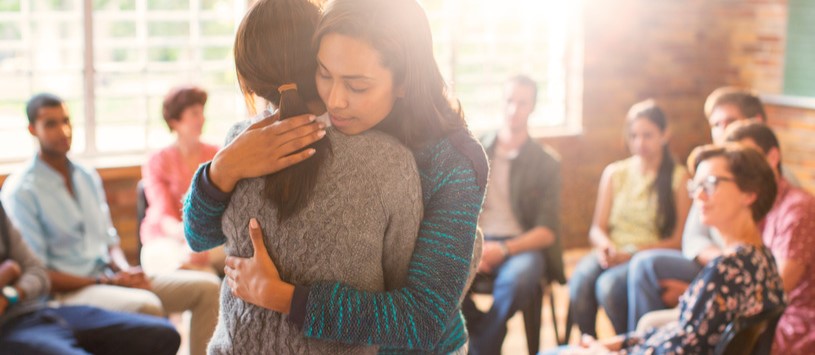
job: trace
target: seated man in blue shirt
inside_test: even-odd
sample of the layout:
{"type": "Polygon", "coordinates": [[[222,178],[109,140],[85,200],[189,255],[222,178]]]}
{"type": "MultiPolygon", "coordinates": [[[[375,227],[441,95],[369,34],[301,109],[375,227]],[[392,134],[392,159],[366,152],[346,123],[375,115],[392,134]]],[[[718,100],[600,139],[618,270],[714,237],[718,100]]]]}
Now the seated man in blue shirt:
{"type": "Polygon", "coordinates": [[[190,349],[192,355],[203,354],[217,322],[220,280],[216,276],[203,272],[180,270],[167,274],[148,277],[138,268],[129,265],[119,245],[119,237],[112,223],[100,177],[94,170],[85,168],[69,159],[67,155],[71,147],[72,127],[67,107],[61,99],[51,94],[38,94],[27,103],[28,130],[39,142],[39,152],[24,168],[7,179],[0,195],[10,219],[18,228],[35,255],[45,263],[56,300],[63,304],[99,306],[106,309],[163,316],[168,312],[193,311],[190,332],[190,349]]]}
{"type": "Polygon", "coordinates": [[[97,308],[84,306],[72,306],[53,308],[46,307],[43,297],[48,293],[50,284],[44,266],[24,243],[18,231],[12,227],[0,204],[0,287],[2,291],[0,298],[0,355],[11,354],[142,354],[171,355],[177,352],[180,342],[180,336],[166,319],[151,316],[113,312],[97,308]]]}

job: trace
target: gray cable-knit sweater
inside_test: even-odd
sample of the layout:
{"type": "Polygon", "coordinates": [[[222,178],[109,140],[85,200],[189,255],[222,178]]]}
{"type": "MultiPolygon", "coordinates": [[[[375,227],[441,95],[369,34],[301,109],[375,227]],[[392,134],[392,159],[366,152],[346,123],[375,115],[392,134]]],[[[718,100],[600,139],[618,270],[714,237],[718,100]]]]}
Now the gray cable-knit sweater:
{"type": "MultiPolygon", "coordinates": [[[[317,186],[309,204],[293,217],[278,224],[276,209],[263,195],[264,178],[242,180],[236,187],[222,221],[227,255],[249,257],[254,253],[248,234],[249,218],[257,218],[264,232],[266,246],[283,279],[291,283],[306,284],[329,280],[343,282],[363,290],[378,291],[403,286],[422,215],[421,186],[413,155],[393,138],[380,132],[370,131],[354,136],[347,136],[329,127],[327,137],[331,140],[332,152],[319,173],[317,186]]],[[[224,282],[221,294],[221,313],[218,325],[209,347],[209,352],[215,354],[376,354],[377,348],[305,338],[299,330],[281,314],[245,302],[233,296],[224,282]]],[[[235,129],[228,140],[238,133],[235,129]]],[[[351,299],[340,302],[355,302],[351,299]]]]}

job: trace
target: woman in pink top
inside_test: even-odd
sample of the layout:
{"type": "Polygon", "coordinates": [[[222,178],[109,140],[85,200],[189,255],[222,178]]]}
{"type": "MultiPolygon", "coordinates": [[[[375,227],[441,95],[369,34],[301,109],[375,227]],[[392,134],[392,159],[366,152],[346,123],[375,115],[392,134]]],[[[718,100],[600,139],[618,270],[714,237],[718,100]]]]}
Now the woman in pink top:
{"type": "Polygon", "coordinates": [[[207,98],[207,92],[197,87],[180,87],[172,90],[167,94],[163,102],[163,117],[171,132],[175,132],[176,140],[173,144],[154,153],[142,170],[142,177],[148,204],[145,217],[140,227],[141,240],[143,245],[141,259],[142,265],[148,273],[160,273],[174,270],[178,268],[204,270],[219,272],[223,269],[224,256],[222,248],[200,253],[193,253],[186,245],[181,218],[181,201],[189,186],[195,172],[200,164],[212,160],[219,148],[202,142],[200,138],[205,118],[203,113],[207,98]]]}

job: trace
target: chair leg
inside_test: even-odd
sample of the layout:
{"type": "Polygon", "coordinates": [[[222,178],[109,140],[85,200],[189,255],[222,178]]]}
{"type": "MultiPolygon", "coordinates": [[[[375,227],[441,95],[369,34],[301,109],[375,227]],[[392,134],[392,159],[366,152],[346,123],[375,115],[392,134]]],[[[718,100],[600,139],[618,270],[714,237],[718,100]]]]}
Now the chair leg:
{"type": "Polygon", "coordinates": [[[573,312],[571,305],[569,305],[567,314],[566,318],[566,322],[564,332],[564,338],[560,339],[558,339],[559,345],[564,345],[568,344],[570,339],[573,326],[572,312],[573,312]]]}
{"type": "Polygon", "coordinates": [[[541,320],[542,314],[543,292],[543,287],[539,287],[532,301],[528,307],[523,310],[523,314],[528,350],[530,355],[538,354],[540,343],[541,320]]]}
{"type": "Polygon", "coordinates": [[[556,308],[555,303],[554,290],[550,285],[550,290],[549,294],[550,298],[550,304],[552,319],[552,324],[555,336],[555,340],[558,345],[562,345],[559,328],[556,315],[556,308]]]}

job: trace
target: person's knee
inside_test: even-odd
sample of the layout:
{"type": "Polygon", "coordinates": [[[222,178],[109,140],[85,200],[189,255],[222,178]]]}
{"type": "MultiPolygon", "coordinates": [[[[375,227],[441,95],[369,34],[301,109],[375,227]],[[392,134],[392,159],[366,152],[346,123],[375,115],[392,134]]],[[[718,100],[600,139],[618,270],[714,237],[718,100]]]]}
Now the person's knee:
{"type": "Polygon", "coordinates": [[[629,266],[630,273],[635,276],[647,274],[652,273],[660,259],[658,255],[651,251],[642,251],[634,255],[630,261],[629,266]]]}
{"type": "Polygon", "coordinates": [[[598,278],[595,286],[597,301],[604,306],[617,304],[620,300],[625,298],[626,282],[626,278],[619,275],[615,275],[610,273],[605,273],[598,278]]]}
{"type": "Polygon", "coordinates": [[[528,293],[533,291],[540,286],[544,271],[544,265],[542,255],[538,252],[527,252],[513,256],[508,260],[506,265],[501,270],[495,284],[495,287],[510,288],[515,291],[528,293]]]}
{"type": "Polygon", "coordinates": [[[648,276],[654,274],[655,265],[659,259],[646,252],[642,252],[634,255],[629,264],[629,283],[633,286],[638,286],[647,280],[648,276]]]}
{"type": "Polygon", "coordinates": [[[598,276],[601,271],[594,255],[588,255],[580,261],[570,277],[569,283],[569,287],[572,291],[572,293],[577,292],[582,294],[587,292],[592,293],[598,276]]]}
{"type": "Polygon", "coordinates": [[[137,313],[160,317],[167,316],[161,301],[153,292],[143,291],[144,292],[133,293],[130,297],[129,303],[130,302],[137,313]]]}

